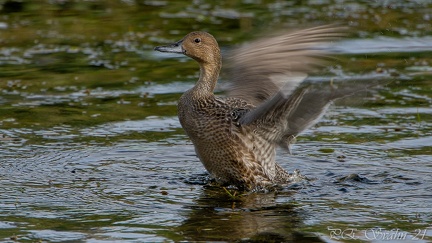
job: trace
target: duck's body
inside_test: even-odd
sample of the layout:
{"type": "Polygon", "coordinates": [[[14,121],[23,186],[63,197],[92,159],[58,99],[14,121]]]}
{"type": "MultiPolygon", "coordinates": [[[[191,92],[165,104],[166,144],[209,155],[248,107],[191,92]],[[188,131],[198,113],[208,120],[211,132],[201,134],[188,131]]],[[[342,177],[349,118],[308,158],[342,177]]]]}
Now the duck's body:
{"type": "Polygon", "coordinates": [[[220,99],[212,95],[203,99],[194,99],[190,93],[194,90],[189,90],[180,98],[178,106],[178,114],[182,127],[183,127],[195,146],[195,151],[207,170],[218,182],[224,185],[231,184],[250,189],[256,187],[270,185],[275,177],[275,168],[267,168],[264,166],[274,164],[275,152],[275,148],[274,144],[269,143],[258,133],[255,125],[247,126],[238,125],[240,116],[254,108],[253,106],[240,99],[231,98],[227,99],[220,99]]]}
{"type": "Polygon", "coordinates": [[[216,181],[224,185],[234,185],[248,190],[291,181],[291,176],[275,162],[276,146],[288,148],[293,138],[299,133],[316,122],[328,105],[331,100],[340,96],[333,94],[318,92],[311,92],[304,88],[295,89],[305,76],[301,72],[306,71],[306,67],[317,63],[317,56],[322,52],[312,49],[313,44],[322,42],[336,36],[334,30],[328,26],[307,31],[299,32],[271,39],[278,47],[284,47],[285,57],[297,59],[285,61],[269,57],[269,53],[275,56],[280,54],[280,50],[265,50],[266,42],[256,42],[255,50],[239,52],[236,69],[249,72],[234,74],[234,79],[238,80],[231,89],[230,97],[224,98],[215,97],[213,92],[221,69],[221,56],[217,42],[210,34],[203,32],[193,32],[184,37],[181,41],[168,46],[157,47],[156,51],[182,53],[195,59],[200,65],[200,77],[195,86],[183,94],[178,103],[178,115],[182,126],[194,144],[197,155],[205,167],[216,181]],[[279,75],[288,73],[288,82],[282,83],[268,82],[269,76],[275,73],[279,75]],[[256,66],[261,60],[246,60],[260,57],[263,65],[272,65],[261,70],[256,66]],[[255,80],[256,76],[263,78],[261,83],[255,80]],[[287,44],[292,44],[289,50],[285,49],[287,44]],[[291,38],[301,38],[295,41],[291,38]],[[310,50],[304,48],[309,46],[310,50]],[[266,54],[262,55],[260,51],[266,54]]]}

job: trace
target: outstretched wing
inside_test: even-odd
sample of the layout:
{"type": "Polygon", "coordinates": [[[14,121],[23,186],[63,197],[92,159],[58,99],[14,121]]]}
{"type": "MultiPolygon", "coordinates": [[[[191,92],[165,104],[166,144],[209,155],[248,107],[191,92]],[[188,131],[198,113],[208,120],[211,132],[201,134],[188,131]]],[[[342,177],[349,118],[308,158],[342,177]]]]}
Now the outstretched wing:
{"type": "Polygon", "coordinates": [[[278,144],[289,150],[290,144],[297,135],[317,122],[325,112],[333,100],[347,96],[359,91],[377,85],[369,80],[357,83],[349,82],[338,87],[332,85],[328,82],[324,84],[318,84],[300,85],[307,76],[307,73],[324,64],[329,54],[329,42],[343,36],[343,28],[332,26],[321,26],[259,40],[234,51],[229,59],[233,73],[231,83],[228,87],[228,96],[240,98],[252,103],[256,107],[245,114],[238,120],[241,125],[248,125],[253,124],[258,132],[268,140],[278,144]]]}
{"type": "Polygon", "coordinates": [[[318,66],[323,65],[328,54],[327,51],[329,42],[344,36],[344,28],[332,25],[326,25],[318,27],[280,34],[276,36],[264,38],[245,45],[229,53],[225,60],[229,69],[230,81],[226,88],[227,94],[229,96],[241,98],[256,106],[267,100],[280,90],[284,96],[288,96],[307,76],[308,73],[312,71],[318,66]]]}
{"type": "MultiPolygon", "coordinates": [[[[371,79],[360,79],[353,81],[345,81],[333,83],[329,81],[320,83],[309,84],[295,91],[289,99],[285,99],[285,107],[281,108],[280,114],[267,114],[261,113],[261,119],[267,119],[270,115],[275,123],[283,124],[286,123],[286,127],[280,129],[280,135],[274,140],[282,147],[291,152],[290,146],[295,140],[296,136],[305,130],[316,124],[325,113],[330,105],[333,101],[363,91],[365,91],[376,88],[377,86],[385,84],[391,81],[390,79],[382,78],[377,80],[371,79]],[[298,100],[296,104],[290,106],[291,100],[298,100]]],[[[244,118],[247,123],[251,121],[246,121],[247,117],[246,115],[244,118]]],[[[283,98],[279,101],[283,103],[283,98]]],[[[248,115],[254,115],[252,113],[248,115]]]]}

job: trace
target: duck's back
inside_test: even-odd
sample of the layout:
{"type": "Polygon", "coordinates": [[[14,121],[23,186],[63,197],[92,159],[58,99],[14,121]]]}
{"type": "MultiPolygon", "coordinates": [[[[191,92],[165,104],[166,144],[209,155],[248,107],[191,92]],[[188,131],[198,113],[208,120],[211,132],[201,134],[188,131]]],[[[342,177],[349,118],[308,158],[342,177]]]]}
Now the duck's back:
{"type": "Polygon", "coordinates": [[[222,184],[234,184],[243,187],[251,187],[262,186],[270,184],[275,174],[275,145],[270,143],[261,137],[256,131],[254,126],[240,126],[238,122],[240,117],[254,107],[240,99],[232,98],[222,99],[211,96],[206,98],[194,99],[190,92],[186,92],[179,100],[178,109],[178,114],[180,122],[187,134],[191,139],[195,147],[196,153],[206,168],[217,181],[222,184]]]}

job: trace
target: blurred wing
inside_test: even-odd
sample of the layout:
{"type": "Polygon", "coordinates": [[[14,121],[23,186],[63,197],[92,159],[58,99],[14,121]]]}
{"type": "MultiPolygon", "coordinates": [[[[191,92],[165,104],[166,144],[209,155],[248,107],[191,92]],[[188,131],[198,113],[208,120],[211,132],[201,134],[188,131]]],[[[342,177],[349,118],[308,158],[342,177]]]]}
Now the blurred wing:
{"type": "Polygon", "coordinates": [[[248,125],[253,124],[256,128],[255,132],[259,133],[269,141],[276,143],[289,150],[290,145],[298,134],[315,124],[324,114],[332,101],[375,86],[380,83],[365,79],[361,82],[344,82],[338,87],[328,82],[324,84],[301,84],[310,72],[316,68],[325,64],[329,57],[330,49],[328,43],[343,36],[344,28],[333,26],[322,26],[289,33],[256,41],[234,51],[228,59],[232,75],[231,81],[227,91],[229,96],[243,99],[255,106],[255,108],[242,115],[239,120],[240,125],[248,125]]]}
{"type": "Polygon", "coordinates": [[[284,98],[279,91],[275,96],[244,115],[240,120],[240,124],[247,125],[254,122],[258,123],[262,132],[270,139],[277,143],[282,147],[290,151],[290,145],[294,142],[297,135],[317,123],[327,110],[330,105],[334,100],[349,96],[361,91],[366,91],[372,89],[390,82],[392,80],[386,79],[382,79],[376,80],[367,79],[361,80],[340,82],[336,86],[331,82],[319,83],[303,85],[295,90],[289,97],[284,98]],[[268,132],[269,128],[272,132],[268,132]]]}
{"type": "Polygon", "coordinates": [[[332,25],[327,25],[283,34],[258,40],[232,51],[228,56],[226,60],[230,75],[230,82],[226,88],[227,95],[233,97],[241,98],[254,105],[258,105],[276,94],[276,92],[281,91],[283,96],[287,96],[308,76],[306,75],[318,66],[323,65],[327,56],[328,42],[344,36],[343,32],[345,28],[339,27],[332,25]]]}

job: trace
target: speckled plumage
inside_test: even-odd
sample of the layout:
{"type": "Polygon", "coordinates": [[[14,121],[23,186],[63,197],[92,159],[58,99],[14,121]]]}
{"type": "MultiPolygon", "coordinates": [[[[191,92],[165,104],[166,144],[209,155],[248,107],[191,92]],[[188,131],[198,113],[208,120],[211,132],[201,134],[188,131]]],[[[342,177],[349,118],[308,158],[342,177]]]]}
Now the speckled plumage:
{"type": "Polygon", "coordinates": [[[259,185],[270,184],[275,175],[274,168],[266,168],[266,165],[270,164],[274,161],[275,151],[275,146],[269,143],[257,133],[254,126],[243,126],[239,125],[239,116],[254,107],[240,100],[230,99],[225,100],[214,97],[210,97],[206,99],[193,100],[187,92],[180,98],[178,107],[180,122],[195,146],[196,152],[205,167],[218,182],[222,184],[232,184],[240,186],[254,187],[259,185]]]}
{"type": "Polygon", "coordinates": [[[180,41],[168,46],[155,47],[155,51],[181,53],[196,60],[200,66],[200,76],[195,86],[183,94],[178,103],[178,115],[182,126],[194,144],[197,155],[207,170],[220,184],[237,186],[249,190],[259,187],[266,187],[276,184],[290,182],[291,175],[275,162],[276,148],[280,146],[287,148],[298,133],[314,124],[326,109],[331,100],[342,96],[331,92],[311,91],[307,88],[296,88],[306,77],[306,73],[319,63],[324,52],[315,46],[340,36],[339,30],[330,26],[324,26],[272,37],[252,43],[247,47],[239,48],[231,60],[234,74],[232,83],[225,98],[216,97],[213,93],[221,67],[221,56],[217,42],[210,34],[203,32],[193,32],[187,35],[180,41]],[[317,101],[309,101],[313,98],[317,101]]]}

